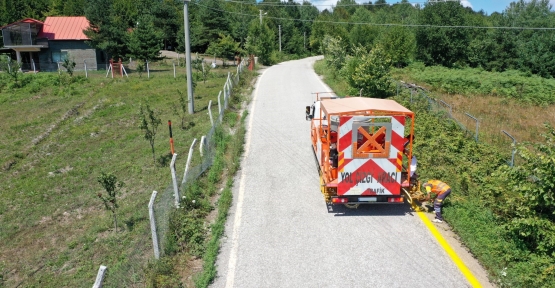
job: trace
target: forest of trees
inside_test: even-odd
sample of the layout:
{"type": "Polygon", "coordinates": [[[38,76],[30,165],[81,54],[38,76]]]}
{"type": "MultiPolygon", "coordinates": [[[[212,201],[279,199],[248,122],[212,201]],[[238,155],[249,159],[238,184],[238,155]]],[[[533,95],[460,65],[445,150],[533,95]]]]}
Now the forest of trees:
{"type": "MultiPolygon", "coordinates": [[[[189,3],[191,46],[193,52],[217,54],[221,57],[232,57],[236,53],[258,55],[263,64],[273,64],[283,55],[290,57],[300,57],[324,53],[322,43],[327,35],[340,40],[339,45],[350,54],[355,53],[357,47],[365,47],[367,51],[379,44],[389,56],[393,65],[401,67],[415,61],[448,67],[479,67],[491,71],[520,70],[550,78],[555,76],[555,31],[546,28],[555,28],[555,15],[548,0],[514,1],[502,12],[488,15],[482,11],[476,12],[455,1],[420,4],[413,5],[407,0],[392,5],[383,0],[359,4],[352,0],[341,0],[333,7],[317,7],[309,2],[299,3],[292,1],[265,0],[259,3],[254,0],[193,0],[189,3]],[[279,49],[279,30],[281,30],[281,53],[279,49]]],[[[42,20],[48,16],[87,16],[92,28],[87,32],[94,47],[102,49],[113,57],[127,57],[151,58],[157,56],[144,52],[139,44],[150,41],[146,47],[173,48],[184,51],[183,0],[0,0],[0,26],[26,18],[42,20]]]]}

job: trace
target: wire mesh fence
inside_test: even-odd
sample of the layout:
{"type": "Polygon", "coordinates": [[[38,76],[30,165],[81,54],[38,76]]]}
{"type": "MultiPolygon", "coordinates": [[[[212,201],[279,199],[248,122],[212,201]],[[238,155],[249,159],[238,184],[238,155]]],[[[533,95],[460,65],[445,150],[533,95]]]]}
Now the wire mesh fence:
{"type": "MultiPolygon", "coordinates": [[[[216,129],[223,124],[224,119],[223,115],[228,106],[233,87],[239,83],[241,73],[245,67],[245,63],[241,62],[237,67],[237,71],[234,75],[229,74],[226,82],[219,96],[223,94],[222,103],[218,106],[218,115],[210,129],[203,139],[203,143],[198,143],[195,149],[202,149],[201,155],[202,155],[200,163],[188,169],[182,174],[181,181],[178,180],[179,191],[184,191],[214,163],[218,143],[215,136],[216,129]]],[[[162,192],[158,194],[157,200],[154,205],[154,211],[156,222],[157,238],[159,239],[160,255],[163,256],[166,250],[168,244],[166,241],[168,237],[170,214],[173,209],[176,209],[175,204],[175,191],[173,183],[167,186],[162,192]]],[[[178,168],[185,167],[185,162],[189,156],[187,155],[178,155],[179,163],[178,168]]],[[[181,173],[176,173],[178,177],[181,173]]]]}
{"type": "MultiPolygon", "coordinates": [[[[0,72],[7,72],[13,68],[17,67],[19,71],[25,74],[35,74],[43,72],[55,72],[59,74],[63,74],[70,73],[74,76],[79,76],[89,78],[123,78],[138,77],[142,78],[161,77],[185,78],[187,73],[184,59],[172,58],[167,58],[156,62],[140,61],[132,59],[121,62],[121,66],[118,65],[119,61],[114,60],[113,63],[106,61],[99,62],[89,60],[75,61],[75,66],[69,68],[64,66],[64,62],[45,62],[30,60],[18,63],[9,57],[0,55],[0,62],[6,63],[6,65],[0,65],[0,72]]],[[[203,60],[204,65],[200,64],[194,66],[194,70],[202,74],[208,73],[214,67],[211,60],[203,60]]],[[[218,66],[225,67],[241,66],[236,61],[219,61],[218,66]]]]}

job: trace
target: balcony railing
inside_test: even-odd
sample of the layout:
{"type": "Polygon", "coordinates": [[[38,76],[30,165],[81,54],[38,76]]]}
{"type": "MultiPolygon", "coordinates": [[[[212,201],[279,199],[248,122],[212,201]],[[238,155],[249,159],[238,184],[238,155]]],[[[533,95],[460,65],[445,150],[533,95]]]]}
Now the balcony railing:
{"type": "Polygon", "coordinates": [[[11,26],[2,29],[2,31],[4,46],[23,46],[36,45],[36,36],[38,32],[39,28],[36,24],[32,23],[18,23],[11,26]]]}

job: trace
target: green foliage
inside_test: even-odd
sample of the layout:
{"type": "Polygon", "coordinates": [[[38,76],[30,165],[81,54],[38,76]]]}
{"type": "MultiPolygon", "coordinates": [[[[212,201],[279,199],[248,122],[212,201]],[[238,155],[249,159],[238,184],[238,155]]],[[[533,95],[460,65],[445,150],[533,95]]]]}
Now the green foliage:
{"type": "Polygon", "coordinates": [[[183,92],[182,91],[178,89],[177,92],[179,99],[178,98],[179,103],[173,103],[172,108],[174,115],[175,115],[179,117],[181,121],[180,125],[181,129],[186,130],[187,128],[188,127],[185,125],[189,123],[185,123],[187,118],[188,112],[188,105],[187,100],[183,92]]]}
{"type": "Polygon", "coordinates": [[[202,75],[202,79],[205,84],[209,75],[212,68],[211,65],[206,65],[205,61],[204,63],[204,58],[197,55],[195,59],[191,61],[192,63],[192,68],[196,70],[202,75]]]}
{"type": "Polygon", "coordinates": [[[235,42],[232,37],[228,35],[220,34],[218,40],[210,43],[206,52],[207,54],[212,55],[216,55],[217,57],[221,57],[223,62],[223,66],[225,67],[225,59],[229,60],[233,58],[239,50],[240,52],[239,43],[235,42]]]}
{"type": "Polygon", "coordinates": [[[395,67],[402,67],[407,65],[413,61],[416,48],[416,43],[414,33],[408,28],[400,26],[395,26],[387,29],[381,36],[379,40],[379,45],[383,48],[385,53],[395,67]]]}
{"type": "Polygon", "coordinates": [[[145,71],[145,62],[143,60],[137,59],[136,62],[136,70],[139,74],[139,77],[142,78],[142,75],[145,71]]]}
{"type": "Polygon", "coordinates": [[[119,206],[117,200],[117,194],[125,184],[121,181],[118,181],[116,176],[111,173],[100,172],[102,173],[97,177],[97,182],[99,182],[105,190],[107,195],[100,193],[97,194],[98,198],[100,198],[105,206],[106,210],[109,210],[112,214],[114,218],[115,231],[117,234],[117,209],[119,206]]]}
{"type": "Polygon", "coordinates": [[[454,93],[466,95],[478,94],[508,97],[518,99],[522,101],[540,105],[555,104],[555,79],[546,79],[529,73],[517,71],[495,72],[490,72],[477,68],[450,69],[439,66],[425,67],[420,63],[414,63],[399,72],[404,73],[414,81],[423,82],[430,86],[435,90],[447,93],[454,93]]]}
{"type": "MultiPolygon", "coordinates": [[[[416,32],[417,52],[418,59],[424,62],[428,65],[442,65],[448,67],[452,67],[457,63],[465,63],[467,59],[467,47],[470,35],[468,29],[439,28],[435,27],[419,27],[416,32]]],[[[419,16],[419,25],[425,25],[450,26],[469,26],[468,19],[466,16],[469,13],[459,2],[452,1],[448,2],[428,2],[422,10],[419,16]]]]}
{"type": "Polygon", "coordinates": [[[139,128],[145,133],[144,138],[149,141],[150,145],[152,149],[153,159],[154,163],[156,163],[155,150],[154,145],[158,127],[161,124],[161,120],[157,112],[150,108],[150,104],[142,105],[141,103],[139,114],[139,119],[140,123],[139,128]]]}
{"type": "Polygon", "coordinates": [[[17,61],[13,61],[10,57],[6,60],[0,58],[0,71],[4,71],[9,77],[8,78],[14,83],[14,87],[20,87],[21,83],[20,82],[20,75],[22,75],[21,70],[21,65],[17,61]]]}
{"type": "Polygon", "coordinates": [[[347,56],[347,51],[345,46],[344,46],[340,37],[337,38],[326,35],[322,41],[321,48],[324,55],[326,64],[334,71],[338,71],[342,69],[344,64],[345,64],[345,60],[347,56]]]}
{"type": "Polygon", "coordinates": [[[155,28],[154,23],[154,18],[149,15],[143,15],[138,18],[137,26],[133,31],[128,34],[128,40],[127,40],[129,52],[128,56],[141,60],[150,61],[159,59],[162,46],[162,42],[164,35],[162,32],[155,28]]]}
{"type": "Polygon", "coordinates": [[[359,92],[362,88],[362,94],[369,97],[380,98],[386,98],[391,92],[391,80],[390,75],[391,61],[381,47],[377,46],[368,54],[363,56],[360,62],[356,67],[353,74],[349,77],[347,79],[350,85],[353,89],[349,92],[353,94],[359,92]]]}
{"type": "Polygon", "coordinates": [[[76,64],[74,60],[69,58],[70,57],[65,57],[63,60],[62,65],[66,70],[66,72],[71,76],[69,77],[73,77],[74,67],[75,69],[76,64]]]}
{"type": "Polygon", "coordinates": [[[115,59],[124,57],[128,52],[128,47],[126,41],[126,32],[129,27],[128,23],[121,16],[114,12],[114,3],[110,0],[92,0],[86,2],[85,15],[89,21],[90,25],[88,29],[84,30],[85,35],[90,39],[88,42],[91,46],[106,52],[110,57],[115,59]]]}
{"type": "Polygon", "coordinates": [[[245,49],[248,54],[253,54],[258,57],[258,61],[264,65],[269,65],[273,64],[272,59],[272,54],[275,49],[275,33],[268,27],[266,23],[261,24],[256,20],[252,20],[249,27],[248,36],[245,45],[245,49]]]}

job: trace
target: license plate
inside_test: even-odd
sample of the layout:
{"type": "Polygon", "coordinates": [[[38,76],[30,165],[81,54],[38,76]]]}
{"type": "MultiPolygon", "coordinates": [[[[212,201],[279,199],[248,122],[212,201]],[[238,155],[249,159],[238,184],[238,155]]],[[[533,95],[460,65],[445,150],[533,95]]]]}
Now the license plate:
{"type": "Polygon", "coordinates": [[[358,198],[359,202],[375,202],[377,201],[377,197],[360,197],[358,198]]]}

